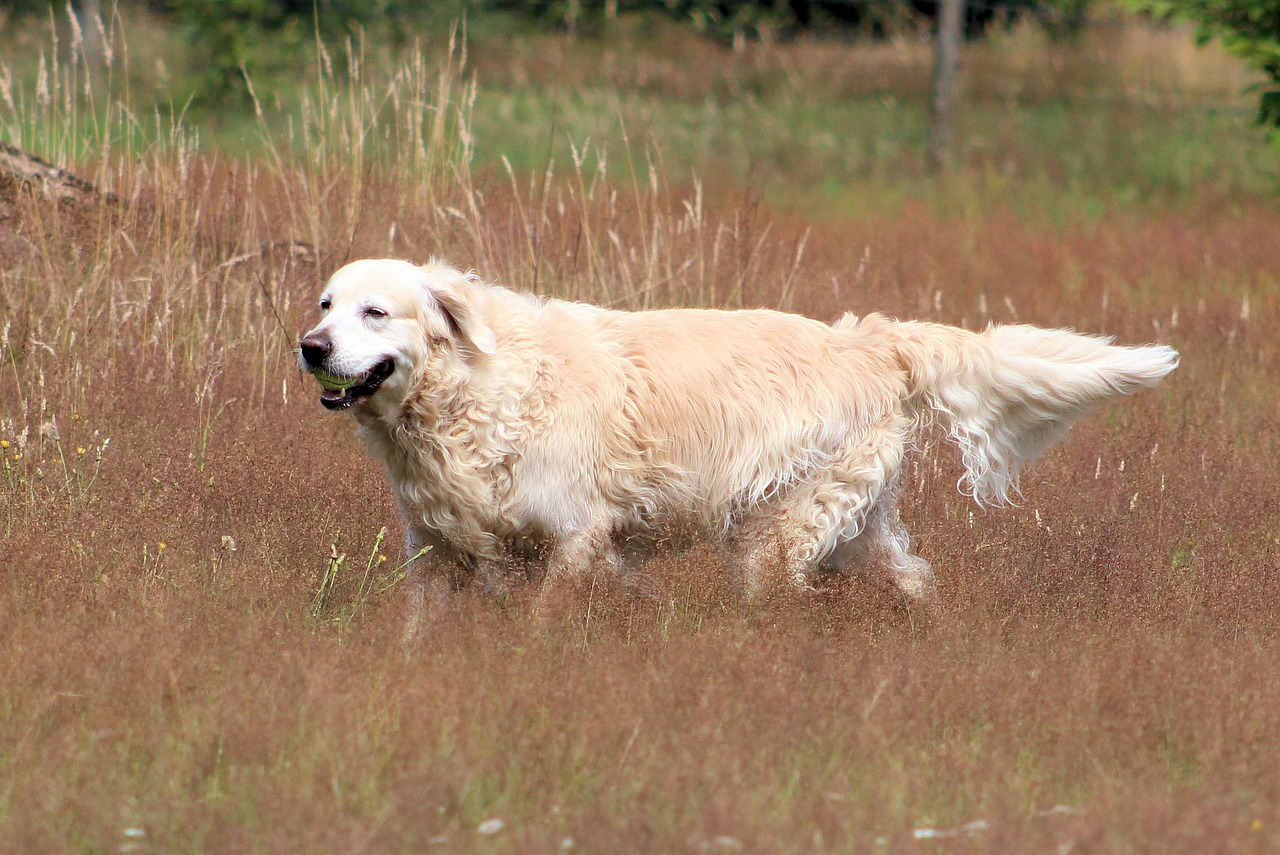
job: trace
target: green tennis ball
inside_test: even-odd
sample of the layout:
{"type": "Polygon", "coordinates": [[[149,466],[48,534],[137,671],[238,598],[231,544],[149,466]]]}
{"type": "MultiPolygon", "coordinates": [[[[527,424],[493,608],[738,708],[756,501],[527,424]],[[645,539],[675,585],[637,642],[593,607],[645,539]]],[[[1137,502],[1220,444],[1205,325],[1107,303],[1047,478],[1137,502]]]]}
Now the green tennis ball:
{"type": "Polygon", "coordinates": [[[327,390],[340,392],[349,389],[358,383],[358,378],[352,378],[342,377],[321,371],[315,371],[314,376],[320,385],[327,390]]]}

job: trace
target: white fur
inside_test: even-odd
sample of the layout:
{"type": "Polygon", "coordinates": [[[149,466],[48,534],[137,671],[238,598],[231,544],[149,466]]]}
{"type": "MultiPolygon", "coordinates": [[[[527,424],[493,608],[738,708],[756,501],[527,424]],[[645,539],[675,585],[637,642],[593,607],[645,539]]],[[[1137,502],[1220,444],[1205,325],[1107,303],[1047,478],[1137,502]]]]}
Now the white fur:
{"type": "Polygon", "coordinates": [[[397,368],[375,393],[352,408],[368,446],[386,465],[409,530],[409,554],[433,548],[413,569],[417,580],[456,579],[459,567],[500,570],[517,544],[543,544],[549,582],[596,565],[619,566],[614,541],[666,515],[689,517],[721,535],[749,591],[761,588],[772,568],[802,588],[816,569],[874,562],[911,596],[929,593],[932,577],[928,564],[913,554],[895,507],[900,466],[922,424],[937,420],[960,449],[966,470],[960,488],[982,503],[1004,504],[1017,489],[1018,473],[1087,409],[1103,400],[1156,384],[1177,366],[1177,353],[1166,346],[1120,347],[1106,339],[1026,326],[993,327],[980,334],[937,324],[846,316],[833,325],[780,312],[679,309],[627,313],[511,292],[434,261],[421,267],[395,260],[365,260],[341,268],[323,294],[331,306],[318,328],[334,343],[327,372],[355,376],[390,357],[397,368]]]}

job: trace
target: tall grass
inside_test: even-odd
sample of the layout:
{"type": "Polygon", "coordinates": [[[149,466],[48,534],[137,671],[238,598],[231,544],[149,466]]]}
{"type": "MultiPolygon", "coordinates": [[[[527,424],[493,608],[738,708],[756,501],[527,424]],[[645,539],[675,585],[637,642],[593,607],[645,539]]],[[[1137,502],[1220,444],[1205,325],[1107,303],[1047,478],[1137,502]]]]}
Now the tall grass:
{"type": "MultiPolygon", "coordinates": [[[[0,675],[0,839],[5,850],[875,851],[939,847],[1013,851],[1266,851],[1280,846],[1277,492],[1277,453],[1280,214],[1274,199],[1212,174],[1241,144],[1186,171],[1157,208],[1114,186],[1105,152],[1123,150],[1087,102],[1052,105],[1065,126],[1096,129],[1063,177],[979,160],[940,184],[882,178],[893,204],[867,203],[786,152],[818,148],[818,103],[803,96],[826,45],[705,57],[729,96],[673,93],[698,53],[688,44],[614,61],[653,71],[653,82],[629,90],[589,44],[547,57],[446,43],[408,50],[389,64],[367,45],[325,55],[289,101],[259,84],[252,143],[227,154],[178,110],[157,109],[134,86],[139,52],[116,40],[93,71],[65,32],[45,50],[45,77],[4,66],[0,127],[9,139],[83,172],[116,201],[61,201],[0,181],[0,675]],[[928,623],[855,578],[809,601],[743,610],[710,548],[676,543],[642,562],[642,596],[595,585],[550,629],[529,620],[530,591],[519,586],[503,601],[461,593],[417,647],[399,646],[398,522],[381,473],[358,449],[346,421],[323,416],[291,353],[322,278],[348,257],[435,254],[517,286],[627,307],[679,304],[784,306],[825,320],[852,309],[980,325],[1018,320],[1174,343],[1185,362],[1165,386],[1092,416],[1028,478],[1022,507],[982,514],[955,494],[956,461],[926,453],[908,469],[903,513],[941,577],[940,610],[928,623]],[[769,121],[781,140],[789,123],[807,128],[748,179],[704,154],[752,123],[769,121]],[[551,90],[582,50],[605,84],[578,102],[551,90]],[[678,155],[662,124],[699,104],[712,130],[678,155]],[[1027,186],[1069,208],[1055,223],[1005,205],[1027,186]],[[544,105],[506,119],[510,134],[548,119],[507,151],[493,103],[544,105]],[[610,111],[611,135],[578,134],[610,111]],[[808,127],[779,107],[789,97],[810,116],[808,127]],[[758,191],[793,182],[785,198],[758,191]]],[[[1193,100],[1170,106],[1168,151],[1197,149],[1204,112],[1193,100]]],[[[1044,124],[1013,107],[1000,122],[1044,124]]]]}
{"type": "MultiPolygon", "coordinates": [[[[576,149],[564,167],[548,161],[532,179],[509,170],[504,183],[478,181],[472,169],[475,80],[467,77],[465,46],[455,40],[430,53],[424,48],[410,50],[394,66],[369,68],[358,45],[337,58],[322,51],[313,83],[301,93],[298,112],[283,114],[258,101],[255,156],[228,157],[201,148],[199,132],[177,115],[155,109],[145,123],[126,92],[118,97],[111,81],[127,75],[128,49],[109,40],[100,66],[90,66],[78,35],[67,54],[56,40],[29,90],[18,88],[18,75],[6,68],[0,127],[8,138],[55,161],[77,167],[114,200],[49,206],[39,194],[16,193],[15,263],[3,272],[10,332],[44,347],[14,343],[7,354],[40,376],[58,360],[73,359],[76,375],[111,376],[122,339],[169,368],[197,373],[206,388],[230,363],[252,363],[261,373],[240,393],[256,404],[282,393],[276,367],[286,362],[317,277],[344,259],[369,253],[420,257],[439,252],[511,282],[531,281],[544,290],[621,305],[678,299],[708,303],[756,298],[761,260],[771,254],[747,215],[708,222],[696,185],[685,199],[663,187],[653,166],[620,186],[606,183],[607,159],[576,149]]],[[[783,292],[794,277],[803,243],[792,241],[792,266],[765,286],[783,292]]],[[[29,395],[21,394],[24,424],[32,421],[29,395]]]]}

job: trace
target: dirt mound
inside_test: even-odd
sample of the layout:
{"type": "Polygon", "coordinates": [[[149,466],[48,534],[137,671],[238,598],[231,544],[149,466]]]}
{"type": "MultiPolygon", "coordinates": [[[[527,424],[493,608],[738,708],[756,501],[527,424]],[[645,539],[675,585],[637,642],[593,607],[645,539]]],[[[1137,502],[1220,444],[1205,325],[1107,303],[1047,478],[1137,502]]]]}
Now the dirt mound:
{"type": "Polygon", "coordinates": [[[109,209],[119,209],[122,202],[113,194],[102,191],[90,182],[7,143],[0,143],[0,262],[9,263],[37,256],[52,240],[64,245],[72,241],[109,209]]]}

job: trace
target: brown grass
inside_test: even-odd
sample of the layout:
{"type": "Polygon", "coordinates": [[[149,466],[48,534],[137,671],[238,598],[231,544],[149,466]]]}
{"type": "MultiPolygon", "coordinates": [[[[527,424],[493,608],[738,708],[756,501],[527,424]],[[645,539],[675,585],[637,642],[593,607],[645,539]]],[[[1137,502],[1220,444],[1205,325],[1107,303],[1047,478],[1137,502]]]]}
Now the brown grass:
{"type": "Polygon", "coordinates": [[[260,164],[221,161],[173,143],[126,162],[108,157],[96,177],[132,202],[117,210],[65,207],[10,191],[0,268],[0,438],[6,443],[0,492],[0,838],[6,851],[563,851],[609,852],[990,851],[1264,852],[1280,847],[1280,534],[1278,523],[1280,210],[1268,199],[1199,206],[1190,215],[1119,214],[1049,231],[1001,214],[943,219],[914,204],[894,216],[814,219],[581,173],[542,183],[471,175],[437,147],[455,131],[405,128],[425,159],[379,165],[341,147],[345,111],[325,157],[260,164]],[[539,631],[522,588],[503,603],[464,593],[428,636],[407,649],[398,644],[399,527],[383,476],[354,443],[348,420],[323,414],[290,353],[320,279],[345,258],[388,253],[419,258],[433,251],[511,283],[621,304],[783,304],[821,318],[871,310],[975,325],[1017,319],[1174,343],[1185,363],[1166,385],[1090,417],[1028,477],[1020,508],[983,513],[955,494],[956,464],[944,451],[919,458],[903,506],[922,553],[940,569],[940,613],[925,621],[881,592],[850,582],[812,601],[742,610],[706,548],[682,542],[645,563],[647,596],[589,587],[560,625],[539,631]],[[313,615],[321,578],[335,555],[346,555],[328,601],[313,615]],[[428,161],[449,180],[405,180],[428,161]]]}

